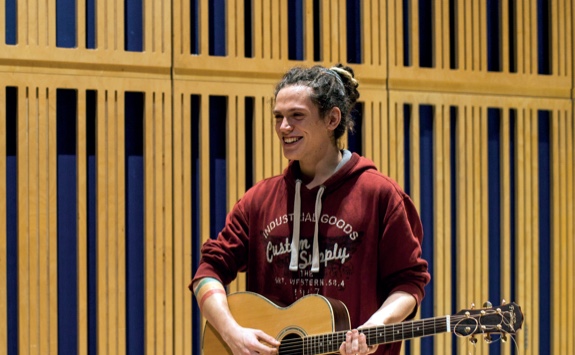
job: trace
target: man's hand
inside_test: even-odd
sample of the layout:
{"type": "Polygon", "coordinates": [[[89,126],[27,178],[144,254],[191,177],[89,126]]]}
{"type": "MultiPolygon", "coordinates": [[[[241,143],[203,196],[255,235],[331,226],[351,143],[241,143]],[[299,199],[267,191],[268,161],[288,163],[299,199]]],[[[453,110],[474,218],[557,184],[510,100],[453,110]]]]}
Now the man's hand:
{"type": "Polygon", "coordinates": [[[366,340],[365,334],[361,333],[356,329],[346,332],[346,341],[341,345],[339,350],[341,355],[351,355],[362,354],[360,355],[370,354],[374,353],[378,347],[377,345],[373,346],[368,346],[366,340]]]}
{"type": "Polygon", "coordinates": [[[263,354],[269,354],[267,355],[277,354],[280,343],[274,338],[260,330],[256,329],[237,327],[231,332],[228,331],[224,339],[232,351],[234,355],[263,354]]]}

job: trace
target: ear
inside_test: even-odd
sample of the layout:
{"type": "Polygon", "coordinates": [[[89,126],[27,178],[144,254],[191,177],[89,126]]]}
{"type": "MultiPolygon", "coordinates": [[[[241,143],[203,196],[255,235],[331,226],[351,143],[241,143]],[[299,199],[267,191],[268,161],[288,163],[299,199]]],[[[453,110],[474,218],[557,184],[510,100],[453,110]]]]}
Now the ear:
{"type": "Polygon", "coordinates": [[[328,113],[326,116],[326,125],[329,131],[330,130],[334,130],[337,128],[341,121],[341,112],[339,108],[337,107],[333,107],[328,113]]]}

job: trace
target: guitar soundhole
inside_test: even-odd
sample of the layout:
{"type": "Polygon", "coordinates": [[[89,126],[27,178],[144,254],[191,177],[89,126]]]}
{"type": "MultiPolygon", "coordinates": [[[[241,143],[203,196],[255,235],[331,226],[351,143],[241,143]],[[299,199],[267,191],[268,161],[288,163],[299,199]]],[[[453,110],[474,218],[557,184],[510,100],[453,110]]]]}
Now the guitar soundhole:
{"type": "Polygon", "coordinates": [[[287,334],[281,341],[279,349],[279,355],[290,355],[303,354],[303,341],[300,335],[292,333],[293,334],[287,334]]]}

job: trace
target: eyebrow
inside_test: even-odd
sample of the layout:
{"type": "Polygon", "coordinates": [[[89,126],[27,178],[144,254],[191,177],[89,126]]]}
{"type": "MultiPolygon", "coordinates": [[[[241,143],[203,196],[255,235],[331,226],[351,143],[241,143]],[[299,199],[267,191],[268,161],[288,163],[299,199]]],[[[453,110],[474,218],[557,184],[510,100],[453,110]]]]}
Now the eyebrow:
{"type": "MultiPolygon", "coordinates": [[[[284,111],[287,113],[295,112],[300,111],[306,111],[304,112],[310,111],[306,109],[308,108],[302,107],[297,107],[293,108],[290,108],[284,111]]],[[[275,109],[271,112],[274,114],[282,113],[282,111],[275,109]]]]}

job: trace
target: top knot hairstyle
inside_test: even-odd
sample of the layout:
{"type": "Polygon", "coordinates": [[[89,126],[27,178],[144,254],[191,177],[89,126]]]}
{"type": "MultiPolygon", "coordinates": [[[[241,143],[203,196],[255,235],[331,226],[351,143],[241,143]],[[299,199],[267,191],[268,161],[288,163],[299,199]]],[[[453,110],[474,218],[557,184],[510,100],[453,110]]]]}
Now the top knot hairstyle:
{"type": "Polygon", "coordinates": [[[334,107],[338,107],[341,112],[341,122],[334,131],[334,137],[336,141],[343,136],[346,130],[353,131],[354,123],[351,117],[351,111],[354,107],[360,95],[357,89],[358,83],[354,76],[353,70],[349,67],[338,64],[330,69],[317,65],[310,68],[296,67],[289,70],[283,77],[281,81],[276,85],[274,97],[277,97],[278,92],[285,87],[298,85],[310,87],[312,90],[310,97],[313,103],[318,107],[320,116],[323,118],[334,107]]]}

